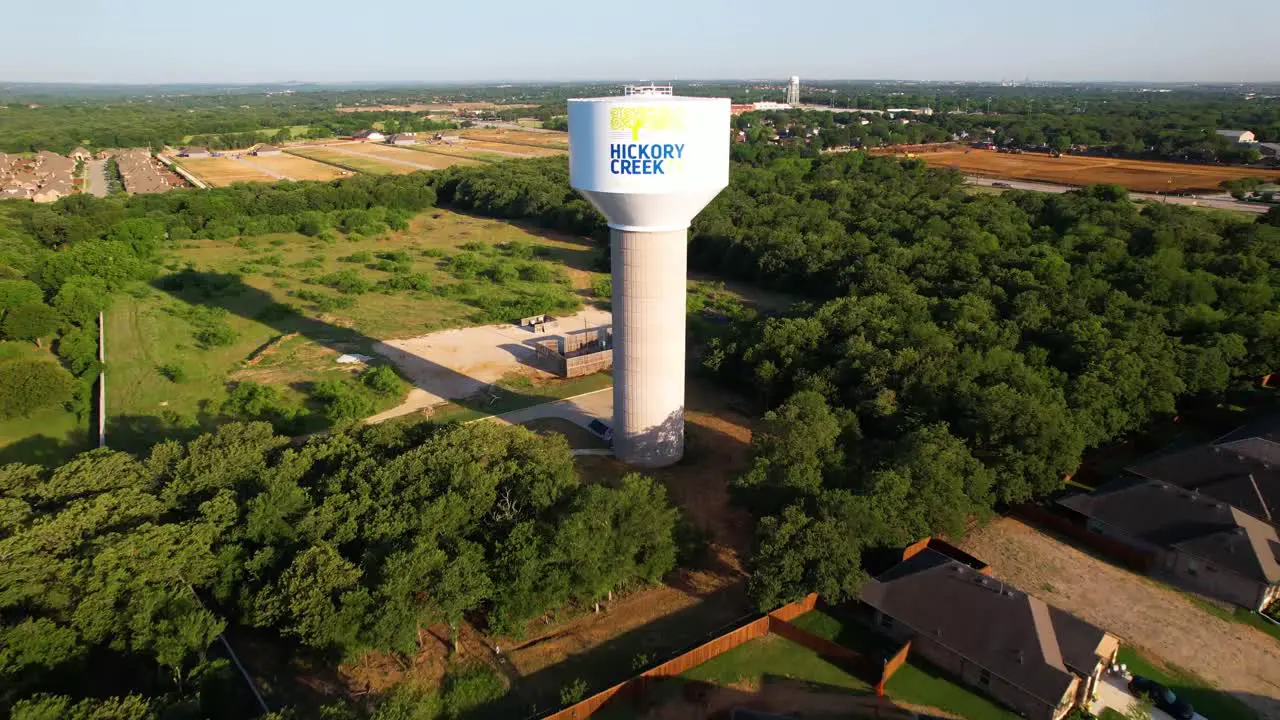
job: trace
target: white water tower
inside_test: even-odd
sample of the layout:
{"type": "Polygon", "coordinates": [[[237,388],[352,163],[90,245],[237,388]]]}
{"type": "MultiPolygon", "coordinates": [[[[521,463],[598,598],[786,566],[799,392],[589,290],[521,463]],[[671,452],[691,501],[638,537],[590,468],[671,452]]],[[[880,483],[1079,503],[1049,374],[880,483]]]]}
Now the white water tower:
{"type": "Polygon", "coordinates": [[[614,358],[614,450],[619,460],[642,467],[661,467],[680,460],[684,447],[684,404],[687,229],[693,217],[728,184],[730,99],[673,96],[670,86],[627,87],[625,96],[568,100],[571,184],[607,218],[611,232],[611,245],[614,358]]]}

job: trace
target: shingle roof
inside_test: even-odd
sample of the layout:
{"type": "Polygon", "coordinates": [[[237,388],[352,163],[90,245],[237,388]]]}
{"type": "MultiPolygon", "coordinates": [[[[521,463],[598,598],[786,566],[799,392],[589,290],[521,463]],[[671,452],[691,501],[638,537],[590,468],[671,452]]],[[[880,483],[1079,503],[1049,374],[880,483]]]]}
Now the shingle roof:
{"type": "Polygon", "coordinates": [[[1280,540],[1274,527],[1217,499],[1155,480],[1121,480],[1093,492],[1074,495],[1058,501],[1062,505],[1134,537],[1158,546],[1177,549],[1251,579],[1270,584],[1280,583],[1280,540]]]}
{"type": "Polygon", "coordinates": [[[917,633],[932,639],[1002,678],[1055,706],[1073,681],[1073,672],[1090,675],[1101,659],[1096,653],[1105,631],[929,548],[920,552],[864,585],[860,599],[917,633]]]}
{"type": "Polygon", "coordinates": [[[1280,416],[1266,418],[1237,429],[1211,443],[1146,459],[1126,468],[1129,472],[1144,478],[1156,479],[1213,498],[1273,524],[1280,522],[1280,416]]]}

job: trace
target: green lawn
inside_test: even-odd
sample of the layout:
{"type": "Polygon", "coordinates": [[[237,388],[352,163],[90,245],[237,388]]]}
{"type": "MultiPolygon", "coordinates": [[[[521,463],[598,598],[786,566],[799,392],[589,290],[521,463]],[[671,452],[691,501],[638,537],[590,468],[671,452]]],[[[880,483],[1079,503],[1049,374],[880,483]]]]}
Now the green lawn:
{"type": "Polygon", "coordinates": [[[832,686],[863,693],[873,691],[867,683],[824,659],[811,650],[776,635],[767,635],[744,644],[683,673],[682,678],[727,686],[745,682],[755,686],[766,676],[775,676],[832,686]]]}
{"type": "Polygon", "coordinates": [[[1210,720],[1256,720],[1259,716],[1255,711],[1233,696],[1216,689],[1207,681],[1193,673],[1168,663],[1156,664],[1131,647],[1123,646],[1118,654],[1118,662],[1126,665],[1131,673],[1153,679],[1169,687],[1193,706],[1195,710],[1210,720]]]}
{"type": "Polygon", "coordinates": [[[499,415],[543,403],[601,390],[612,386],[613,380],[611,370],[591,375],[535,385],[523,376],[505,378],[497,383],[496,399],[491,402],[486,401],[481,404],[471,401],[464,404],[446,403],[433,411],[431,417],[437,421],[469,422],[494,415],[499,415]]]}
{"type": "Polygon", "coordinates": [[[411,172],[412,168],[392,163],[383,163],[369,158],[352,155],[322,148],[289,148],[288,153],[356,172],[375,175],[411,172]]]}
{"type": "Polygon", "coordinates": [[[1238,607],[1228,610],[1188,593],[1185,596],[1194,604],[1209,613],[1225,620],[1250,626],[1280,641],[1280,624],[1270,621],[1258,613],[1238,607]]]}
{"type": "MultiPolygon", "coordinates": [[[[985,720],[995,718],[1013,720],[1019,716],[953,680],[926,662],[909,656],[908,660],[890,680],[886,687],[886,695],[911,704],[937,708],[973,720],[985,720]]],[[[833,609],[828,611],[814,610],[795,619],[794,624],[812,633],[864,653],[881,655],[893,652],[897,649],[888,647],[855,619],[845,615],[839,610],[833,609]]]]}
{"type": "MultiPolygon", "coordinates": [[[[29,416],[0,421],[0,464],[15,462],[51,465],[63,461],[81,450],[88,449],[95,440],[91,435],[91,418],[80,419],[60,406],[41,410],[29,416]]],[[[56,363],[57,359],[46,348],[42,349],[29,342],[0,341],[0,360],[37,360],[56,363]]]]}

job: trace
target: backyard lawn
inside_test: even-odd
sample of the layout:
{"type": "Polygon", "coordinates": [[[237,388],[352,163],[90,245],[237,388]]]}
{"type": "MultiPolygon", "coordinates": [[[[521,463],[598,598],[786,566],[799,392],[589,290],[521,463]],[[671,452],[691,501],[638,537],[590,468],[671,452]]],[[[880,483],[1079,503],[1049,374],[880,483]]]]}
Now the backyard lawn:
{"type": "Polygon", "coordinates": [[[683,673],[683,679],[705,682],[723,686],[745,684],[757,687],[765,676],[774,676],[816,683],[861,692],[871,692],[872,688],[867,683],[821,657],[814,651],[776,635],[767,635],[746,643],[683,673]]]}
{"type": "Polygon", "coordinates": [[[1179,696],[1191,704],[1197,712],[1210,720],[1257,720],[1259,714],[1236,697],[1214,688],[1207,681],[1193,673],[1168,663],[1154,663],[1132,647],[1122,646],[1118,656],[1118,662],[1127,666],[1128,672],[1158,681],[1171,689],[1179,696]]]}

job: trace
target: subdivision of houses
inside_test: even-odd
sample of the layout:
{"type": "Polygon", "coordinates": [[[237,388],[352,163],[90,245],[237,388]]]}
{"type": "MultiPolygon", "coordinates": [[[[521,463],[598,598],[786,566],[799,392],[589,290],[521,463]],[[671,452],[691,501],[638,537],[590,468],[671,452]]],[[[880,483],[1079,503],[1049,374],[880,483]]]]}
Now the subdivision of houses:
{"type": "Polygon", "coordinates": [[[1214,441],[1141,460],[1126,469],[1127,475],[1094,491],[1060,499],[1056,504],[1094,533],[1116,540],[1148,557],[1151,572],[1181,587],[1252,610],[1261,610],[1280,599],[1280,537],[1277,532],[1280,515],[1280,417],[1271,417],[1240,428],[1214,441]]]}
{"type": "Polygon", "coordinates": [[[907,547],[900,562],[863,585],[859,604],[875,630],[897,642],[911,641],[911,656],[921,656],[994,700],[1033,720],[1058,720],[1079,704],[1086,706],[1106,668],[1115,661],[1121,639],[1104,630],[994,578],[984,563],[943,542],[929,540],[907,547]]]}
{"type": "Polygon", "coordinates": [[[122,152],[116,156],[116,161],[125,189],[130,193],[136,194],[164,192],[174,186],[169,180],[169,175],[160,169],[160,165],[146,148],[136,148],[122,152]]]}
{"type": "Polygon", "coordinates": [[[0,197],[30,199],[37,202],[52,202],[75,192],[74,181],[76,161],[48,151],[41,151],[32,157],[25,157],[0,153],[0,197]]]}

